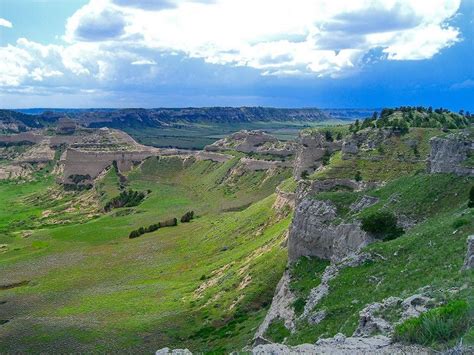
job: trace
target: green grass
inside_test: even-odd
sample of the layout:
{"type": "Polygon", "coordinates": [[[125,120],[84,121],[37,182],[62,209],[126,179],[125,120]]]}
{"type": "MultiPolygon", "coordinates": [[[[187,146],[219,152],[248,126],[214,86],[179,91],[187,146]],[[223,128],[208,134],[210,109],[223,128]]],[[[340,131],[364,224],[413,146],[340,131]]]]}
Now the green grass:
{"type": "Polygon", "coordinates": [[[287,338],[290,334],[290,331],[285,327],[284,322],[284,321],[280,319],[276,319],[271,322],[266,332],[265,333],[265,338],[273,342],[280,343],[282,343],[286,337],[287,338]]]}
{"type": "Polygon", "coordinates": [[[405,321],[396,327],[394,338],[398,341],[438,347],[447,344],[451,341],[465,334],[472,323],[473,311],[465,300],[454,300],[445,305],[428,311],[415,318],[411,318],[405,321]]]}
{"type": "MultiPolygon", "coordinates": [[[[201,161],[184,163],[181,159],[172,158],[158,159],[152,157],[128,175],[129,187],[135,190],[152,190],[142,204],[133,208],[121,208],[95,218],[84,218],[79,222],[72,221],[64,225],[38,226],[27,239],[15,232],[1,238],[9,247],[0,257],[0,271],[3,282],[29,280],[29,285],[0,291],[0,301],[6,301],[1,307],[7,307],[11,321],[0,328],[0,352],[32,352],[69,350],[87,352],[151,352],[165,346],[186,347],[193,350],[222,352],[242,348],[251,340],[271,301],[275,287],[286,265],[286,250],[281,247],[292,216],[278,217],[272,210],[274,188],[292,174],[287,168],[270,173],[254,172],[233,176],[230,172],[238,163],[238,158],[224,164],[201,161]],[[131,240],[127,238],[131,230],[172,217],[178,217],[193,209],[198,218],[173,228],[164,228],[131,240]],[[222,210],[245,205],[232,213],[222,210]]],[[[10,183],[0,186],[0,194],[9,204],[1,207],[3,226],[9,226],[19,212],[18,219],[40,215],[47,205],[62,205],[61,201],[37,201],[35,206],[25,205],[22,201],[35,200],[55,184],[51,179],[17,185],[10,183]]],[[[117,178],[110,170],[96,190],[66,195],[74,201],[89,196],[98,202],[117,191],[117,178]]]]}
{"type": "Polygon", "coordinates": [[[426,164],[424,160],[429,155],[429,139],[440,134],[441,130],[433,129],[412,128],[408,134],[401,136],[394,136],[388,139],[378,147],[371,149],[361,149],[356,158],[344,160],[340,151],[334,154],[326,168],[311,175],[311,179],[348,178],[354,179],[358,170],[361,172],[363,181],[388,181],[426,170],[426,164]],[[413,147],[415,144],[418,148],[416,153],[413,147]]]}
{"type": "Polygon", "coordinates": [[[303,312],[306,300],[309,295],[311,290],[319,285],[321,281],[321,277],[325,269],[329,265],[329,261],[316,258],[310,258],[302,257],[291,266],[291,277],[290,288],[296,298],[296,299],[293,305],[296,314],[299,315],[303,312]]]}

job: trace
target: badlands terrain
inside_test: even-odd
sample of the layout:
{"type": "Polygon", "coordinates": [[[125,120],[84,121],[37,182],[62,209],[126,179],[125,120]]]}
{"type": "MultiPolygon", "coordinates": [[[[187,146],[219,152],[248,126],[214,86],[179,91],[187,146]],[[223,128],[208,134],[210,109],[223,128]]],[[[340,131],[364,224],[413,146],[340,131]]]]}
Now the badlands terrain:
{"type": "Polygon", "coordinates": [[[0,353],[76,352],[93,353],[158,353],[185,352],[322,353],[427,353],[446,350],[469,353],[474,350],[474,301],[472,289],[474,261],[474,135],[472,115],[439,109],[401,107],[358,121],[336,118],[321,110],[286,110],[255,108],[44,112],[34,115],[2,110],[0,118],[0,353]]]}

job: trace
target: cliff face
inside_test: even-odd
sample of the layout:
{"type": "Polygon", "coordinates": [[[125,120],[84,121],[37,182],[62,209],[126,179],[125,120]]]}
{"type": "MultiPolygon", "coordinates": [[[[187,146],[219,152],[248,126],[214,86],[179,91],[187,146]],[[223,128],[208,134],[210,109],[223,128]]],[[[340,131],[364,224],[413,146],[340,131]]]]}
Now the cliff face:
{"type": "Polygon", "coordinates": [[[298,139],[298,146],[294,166],[294,178],[299,180],[305,170],[309,175],[323,165],[323,157],[327,154],[331,154],[336,151],[341,149],[342,142],[331,142],[326,140],[324,136],[319,133],[314,133],[310,134],[301,134],[298,139]]]}
{"type": "Polygon", "coordinates": [[[372,241],[372,237],[360,229],[359,224],[355,223],[341,224],[337,225],[331,224],[337,217],[337,211],[336,207],[332,202],[315,200],[308,196],[298,203],[296,207],[293,221],[290,230],[288,247],[289,259],[290,262],[296,261],[299,257],[303,256],[318,257],[322,259],[327,259],[335,261],[340,260],[349,255],[358,251],[372,241]]]}
{"type": "Polygon", "coordinates": [[[474,168],[473,164],[469,164],[468,159],[474,155],[474,140],[466,134],[457,134],[444,137],[435,137],[430,140],[431,150],[428,161],[428,171],[431,173],[452,173],[464,176],[474,176],[474,168]]]}

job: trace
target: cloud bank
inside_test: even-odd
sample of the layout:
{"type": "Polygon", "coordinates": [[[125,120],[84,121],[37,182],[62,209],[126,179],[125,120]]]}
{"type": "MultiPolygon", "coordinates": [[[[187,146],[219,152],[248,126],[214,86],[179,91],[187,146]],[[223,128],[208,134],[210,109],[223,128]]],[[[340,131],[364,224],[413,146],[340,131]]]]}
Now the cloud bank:
{"type": "MultiPolygon", "coordinates": [[[[448,23],[459,9],[460,0],[356,0],[350,1],[326,0],[189,0],[92,0],[67,19],[62,45],[51,45],[36,43],[22,37],[15,43],[0,48],[0,85],[4,90],[15,91],[41,86],[46,91],[54,88],[75,87],[82,90],[110,89],[119,86],[152,86],[184,79],[176,73],[191,62],[200,61],[201,66],[235,68],[246,68],[262,76],[332,78],[336,79],[354,74],[374,61],[427,60],[461,40],[460,30],[448,23]]],[[[8,21],[0,18],[0,26],[12,27],[8,21]]]]}

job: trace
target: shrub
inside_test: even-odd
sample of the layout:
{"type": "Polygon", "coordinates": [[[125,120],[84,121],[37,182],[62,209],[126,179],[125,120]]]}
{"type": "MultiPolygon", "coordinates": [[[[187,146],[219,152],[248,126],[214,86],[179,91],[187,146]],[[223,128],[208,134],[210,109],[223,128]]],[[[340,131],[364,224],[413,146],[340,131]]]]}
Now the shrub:
{"type": "Polygon", "coordinates": [[[117,196],[112,199],[104,206],[104,210],[107,212],[114,208],[129,207],[133,207],[139,205],[146,196],[144,192],[140,192],[132,190],[123,191],[117,196]]]}
{"type": "Polygon", "coordinates": [[[325,139],[329,142],[333,142],[334,139],[333,138],[332,132],[328,130],[325,133],[325,139]]]}
{"type": "Polygon", "coordinates": [[[140,234],[138,230],[135,230],[131,232],[129,236],[130,239],[136,238],[140,236],[140,234]]]}
{"type": "Polygon", "coordinates": [[[159,229],[159,228],[171,226],[176,226],[177,224],[177,218],[173,218],[160,223],[153,224],[147,227],[141,227],[138,229],[131,232],[129,236],[130,239],[136,238],[144,234],[153,232],[159,229]]]}
{"type": "Polygon", "coordinates": [[[172,218],[159,223],[159,227],[164,227],[177,226],[177,218],[172,218]]]}
{"type": "Polygon", "coordinates": [[[322,158],[322,162],[323,166],[325,166],[329,164],[331,156],[331,153],[330,152],[326,150],[322,158]]]}
{"type": "Polygon", "coordinates": [[[472,186],[470,190],[469,197],[468,207],[471,208],[473,208],[474,206],[474,186],[472,186]]]}
{"type": "Polygon", "coordinates": [[[186,212],[180,219],[181,223],[186,223],[191,221],[194,217],[194,211],[188,211],[190,212],[186,212]]]}
{"type": "Polygon", "coordinates": [[[397,226],[397,218],[392,212],[386,211],[377,211],[362,218],[362,222],[361,229],[375,236],[376,238],[384,240],[390,240],[394,239],[398,237],[404,233],[403,229],[397,226]]]}
{"type": "Polygon", "coordinates": [[[303,179],[307,179],[309,176],[309,174],[307,170],[304,170],[301,174],[301,178],[303,179]]]}
{"type": "Polygon", "coordinates": [[[354,178],[355,180],[355,181],[359,182],[362,181],[362,175],[360,171],[357,171],[354,178]]]}
{"type": "Polygon", "coordinates": [[[445,343],[451,340],[461,336],[468,330],[471,322],[469,304],[463,300],[456,300],[449,303],[444,306],[433,309],[423,314],[416,318],[411,318],[396,326],[394,336],[396,341],[408,343],[414,343],[424,345],[429,345],[445,343]]]}
{"type": "Polygon", "coordinates": [[[285,327],[284,322],[282,319],[278,318],[278,319],[272,321],[269,326],[265,334],[265,337],[270,340],[274,342],[283,342],[285,338],[289,336],[291,334],[289,330],[285,327]]]}

